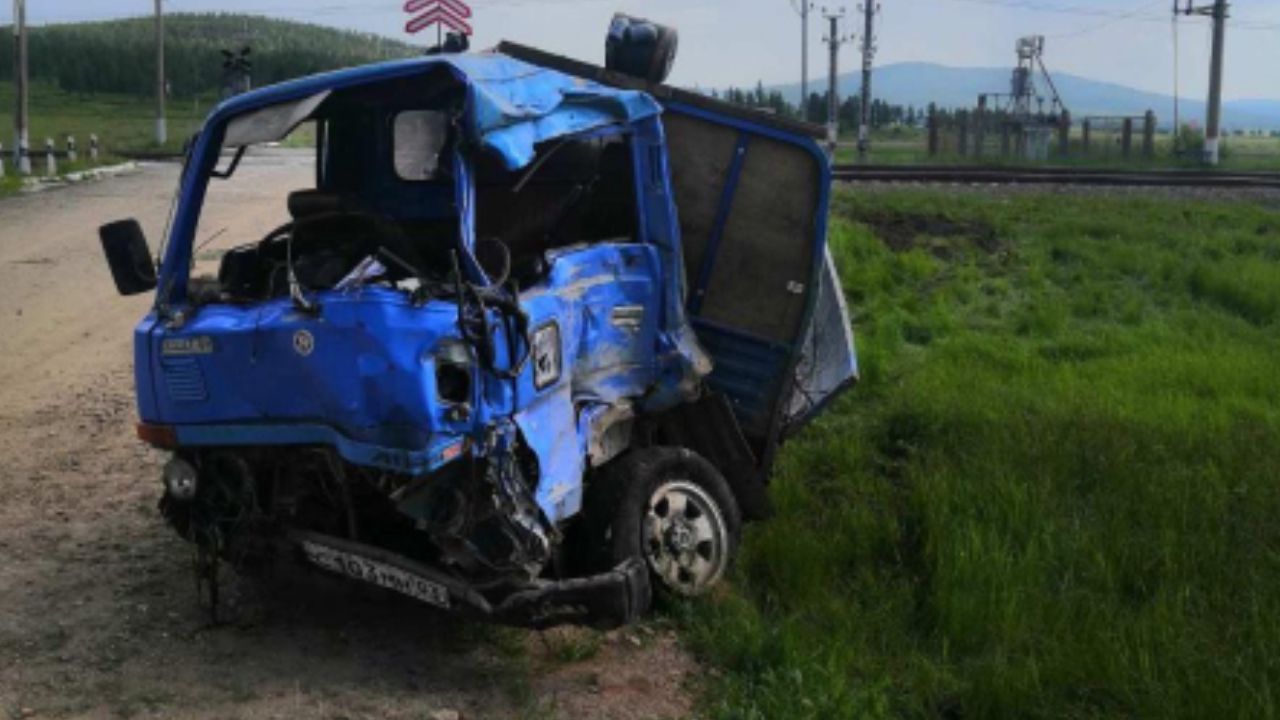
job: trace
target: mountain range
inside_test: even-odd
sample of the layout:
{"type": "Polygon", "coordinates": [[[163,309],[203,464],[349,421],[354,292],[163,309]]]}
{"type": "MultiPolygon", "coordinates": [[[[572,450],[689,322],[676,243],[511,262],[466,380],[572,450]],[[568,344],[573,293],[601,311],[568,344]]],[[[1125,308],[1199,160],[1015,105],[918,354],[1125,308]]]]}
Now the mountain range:
{"type": "MultiPolygon", "coordinates": [[[[1012,70],[1008,68],[955,67],[923,62],[903,62],[875,68],[872,84],[874,95],[893,104],[925,107],[932,102],[943,108],[975,108],[979,93],[1009,93],[1012,70]]],[[[1138,90],[1120,84],[1095,80],[1065,73],[1056,73],[1051,76],[1065,104],[1076,117],[1092,115],[1140,115],[1153,109],[1161,126],[1172,126],[1175,100],[1171,96],[1138,90]]],[[[1223,102],[1223,123],[1227,130],[1280,130],[1280,99],[1254,99],[1223,102]]],[[[1179,102],[1180,122],[1203,122],[1207,105],[1200,88],[1195,88],[1195,95],[1184,95],[1179,102]]],[[[860,73],[839,75],[839,92],[842,97],[858,92],[861,86],[860,73]]],[[[774,86],[792,103],[798,102],[802,93],[797,83],[774,86]]],[[[825,92],[826,81],[811,81],[810,91],[825,92]]],[[[1041,94],[1047,94],[1047,89],[1041,80],[1041,94]]]]}

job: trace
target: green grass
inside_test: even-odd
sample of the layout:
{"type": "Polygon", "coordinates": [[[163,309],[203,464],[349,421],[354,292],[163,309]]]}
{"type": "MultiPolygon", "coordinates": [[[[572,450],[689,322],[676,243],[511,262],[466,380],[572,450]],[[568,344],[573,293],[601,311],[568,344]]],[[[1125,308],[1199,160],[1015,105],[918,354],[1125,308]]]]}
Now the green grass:
{"type": "MultiPolygon", "coordinates": [[[[169,140],[163,148],[154,142],[154,100],[150,98],[108,94],[86,95],[65,92],[50,84],[34,83],[31,88],[29,113],[31,146],[34,153],[43,153],[45,138],[52,138],[60,150],[65,148],[64,141],[68,134],[76,136],[81,154],[87,153],[90,134],[97,134],[106,153],[113,156],[130,152],[163,150],[180,151],[186,138],[198,130],[204,118],[214,105],[214,99],[210,97],[193,100],[173,100],[166,106],[169,140]]],[[[13,105],[13,83],[0,83],[0,133],[7,151],[12,147],[13,105]]]]}
{"type": "MultiPolygon", "coordinates": [[[[205,118],[216,103],[212,97],[171,101],[167,108],[169,142],[162,146],[154,143],[154,107],[152,99],[110,94],[84,95],[65,92],[52,85],[37,83],[32,86],[30,112],[33,175],[45,176],[45,138],[53,138],[58,150],[65,150],[65,137],[72,134],[77,140],[80,159],[72,165],[60,159],[58,169],[61,174],[94,167],[87,159],[90,134],[98,134],[102,151],[97,165],[113,164],[134,153],[180,153],[187,138],[199,130],[205,118]]],[[[18,192],[20,185],[16,180],[12,161],[13,85],[4,82],[0,87],[0,140],[4,144],[5,180],[0,181],[0,197],[18,192]]],[[[291,147],[314,147],[315,129],[308,123],[286,139],[284,145],[291,147]]]]}
{"type": "Polygon", "coordinates": [[[1011,717],[1266,718],[1280,712],[1280,213],[1255,207],[1131,199],[980,196],[898,191],[840,194],[833,214],[833,243],[856,319],[864,382],[784,451],[775,480],[776,520],[749,528],[731,592],[685,612],[694,646],[724,673],[710,685],[709,711],[716,718],[1011,717]],[[947,218],[913,234],[892,229],[903,215],[947,218]]]}

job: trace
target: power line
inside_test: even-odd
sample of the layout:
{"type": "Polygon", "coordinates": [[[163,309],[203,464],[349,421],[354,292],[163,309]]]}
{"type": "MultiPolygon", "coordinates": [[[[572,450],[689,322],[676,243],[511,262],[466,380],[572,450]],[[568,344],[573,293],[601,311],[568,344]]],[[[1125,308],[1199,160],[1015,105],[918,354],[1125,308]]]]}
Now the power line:
{"type": "MultiPolygon", "coordinates": [[[[1118,20],[1127,20],[1143,22],[1167,22],[1167,15],[1162,13],[1158,14],[1099,8],[1089,6],[1039,2],[1035,0],[949,0],[947,1],[990,6],[1031,12],[1112,18],[1118,20]]],[[[1246,21],[1233,24],[1234,28],[1258,31],[1280,31],[1280,24],[1264,21],[1246,21]]]]}
{"type": "Polygon", "coordinates": [[[1164,5],[1167,0],[1154,0],[1154,2],[1147,3],[1127,12],[1105,20],[1100,23],[1079,30],[1047,35],[1051,39],[1064,39],[1086,35],[1111,26],[1119,22],[1135,18],[1156,5],[1164,5]]]}

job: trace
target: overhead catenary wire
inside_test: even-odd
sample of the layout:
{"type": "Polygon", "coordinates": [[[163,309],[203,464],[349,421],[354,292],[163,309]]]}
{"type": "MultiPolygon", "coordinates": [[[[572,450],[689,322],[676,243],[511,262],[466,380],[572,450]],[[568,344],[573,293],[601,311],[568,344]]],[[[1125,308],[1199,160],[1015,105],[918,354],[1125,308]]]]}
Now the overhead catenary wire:
{"type": "Polygon", "coordinates": [[[1162,5],[1168,0],[1155,0],[1118,15],[1111,16],[1099,23],[1076,30],[1053,34],[1047,34],[1046,38],[1057,40],[1066,39],[1083,36],[1112,26],[1116,24],[1139,16],[1157,5],[1162,5]]]}
{"type": "MultiPolygon", "coordinates": [[[[1167,21],[1166,15],[1162,13],[1139,12],[1110,9],[1075,4],[1049,3],[1036,0],[946,0],[944,1],[981,5],[1041,13],[1100,17],[1139,22],[1156,22],[1163,23],[1167,21]]],[[[1233,23],[1233,29],[1240,29],[1271,32],[1280,31],[1280,23],[1265,21],[1251,21],[1246,20],[1233,23]]]]}

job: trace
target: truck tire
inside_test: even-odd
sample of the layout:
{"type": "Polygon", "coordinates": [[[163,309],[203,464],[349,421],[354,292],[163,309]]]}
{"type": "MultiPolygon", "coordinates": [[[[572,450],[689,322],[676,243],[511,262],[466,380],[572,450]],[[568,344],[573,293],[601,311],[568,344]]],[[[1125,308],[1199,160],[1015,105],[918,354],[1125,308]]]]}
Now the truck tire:
{"type": "Polygon", "coordinates": [[[709,461],[684,448],[656,447],[633,450],[615,462],[592,489],[593,506],[589,510],[604,524],[603,548],[614,566],[632,557],[643,558],[650,571],[653,586],[658,592],[681,597],[695,597],[706,593],[724,577],[738,548],[742,524],[740,511],[726,480],[709,461]]]}
{"type": "Polygon", "coordinates": [[[678,47],[678,34],[674,29],[663,26],[659,26],[658,38],[656,42],[650,67],[646,77],[649,82],[656,84],[660,84],[666,81],[672,71],[678,47]]]}

